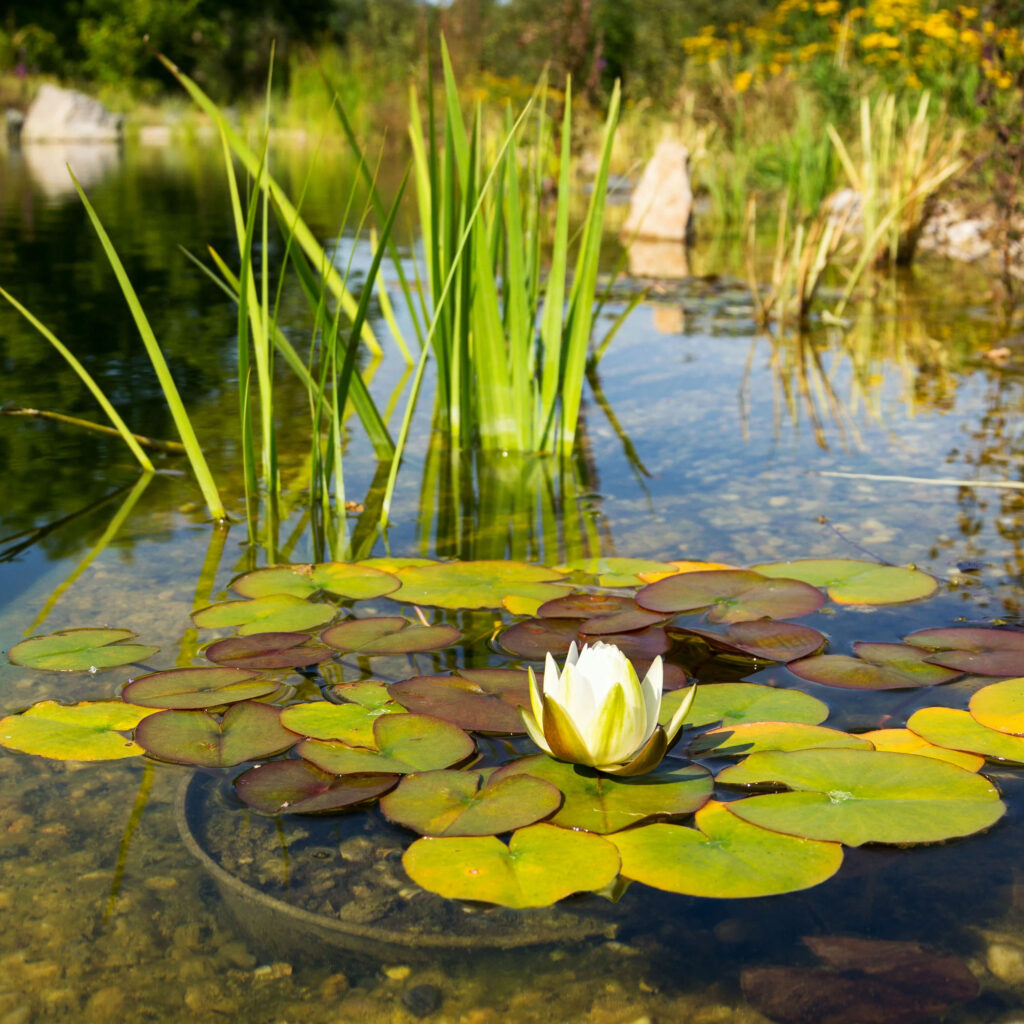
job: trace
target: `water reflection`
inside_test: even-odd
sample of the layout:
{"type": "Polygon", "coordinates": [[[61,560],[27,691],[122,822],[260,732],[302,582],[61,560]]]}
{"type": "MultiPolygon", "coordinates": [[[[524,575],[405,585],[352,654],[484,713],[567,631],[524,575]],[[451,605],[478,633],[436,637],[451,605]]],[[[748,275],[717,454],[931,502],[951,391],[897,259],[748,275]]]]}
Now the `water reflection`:
{"type": "Polygon", "coordinates": [[[72,171],[83,189],[90,190],[118,171],[122,158],[122,148],[118,142],[94,143],[48,142],[44,143],[25,143],[19,151],[28,178],[35,191],[50,201],[65,200],[77,202],[77,193],[68,168],[72,171]]]}

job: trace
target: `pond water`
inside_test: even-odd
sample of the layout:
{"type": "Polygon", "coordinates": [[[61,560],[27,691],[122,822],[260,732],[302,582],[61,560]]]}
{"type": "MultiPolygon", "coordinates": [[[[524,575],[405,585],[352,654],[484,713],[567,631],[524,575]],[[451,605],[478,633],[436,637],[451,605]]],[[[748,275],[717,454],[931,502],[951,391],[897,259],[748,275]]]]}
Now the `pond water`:
{"type": "MultiPolygon", "coordinates": [[[[962,264],[925,263],[857,308],[848,331],[820,328],[804,340],[757,337],[746,290],[729,279],[729,258],[705,244],[693,255],[694,280],[657,285],[614,340],[586,394],[584,455],[562,469],[543,459],[476,459],[453,466],[431,447],[429,387],[420,405],[392,511],[387,546],[392,554],[535,560],[620,556],[752,563],[806,556],[865,557],[920,567],[941,581],[929,601],[893,608],[821,612],[802,620],[827,632],[834,652],[859,639],[892,640],[926,625],[1021,623],[1024,511],[1021,473],[1022,344],[1001,323],[985,277],[962,264]],[[456,467],[464,481],[456,494],[441,485],[456,467]],[[1008,356],[998,365],[985,354],[1005,345],[1008,356]]],[[[981,994],[934,1017],[902,1016],[891,993],[879,1014],[841,1020],[939,1020],[1001,1024],[1024,1020],[1024,892],[1018,872],[1023,774],[998,764],[985,769],[1003,792],[1010,811],[989,834],[921,850],[851,849],[838,877],[806,893],[743,902],[676,897],[637,886],[600,911],[616,931],[533,950],[474,949],[431,959],[413,946],[350,958],[314,940],[284,948],[270,940],[275,924],[243,930],[178,834],[174,804],[188,769],[132,762],[62,763],[5,751],[0,756],[0,909],[0,1024],[50,1020],[315,1022],[435,1021],[752,1022],[765,1020],[739,987],[745,968],[816,964],[802,937],[837,936],[920,942],[963,957],[981,983],[981,994]]],[[[0,416],[0,649],[36,632],[103,624],[129,628],[162,650],[146,664],[156,669],[191,663],[200,643],[188,613],[225,595],[231,577],[266,560],[305,561],[321,556],[298,501],[263,550],[248,545],[244,524],[212,529],[195,489],[174,464],[143,485],[121,444],[41,419],[0,416]]],[[[233,308],[178,250],[230,252],[231,227],[222,171],[213,145],[168,149],[126,148],[95,160],[86,185],[133,278],[188,400],[200,437],[235,498],[241,490],[234,447],[233,308]]],[[[139,341],[80,205],[52,167],[27,154],[9,154],[0,166],[0,281],[81,357],[137,432],[167,438],[173,431],[139,341]]],[[[43,340],[7,309],[0,310],[1,402],[98,419],[84,388],[43,340]]],[[[897,724],[925,704],[965,707],[976,681],[923,691],[865,694],[800,683],[831,707],[830,726],[854,730],[897,724]]],[[[0,710],[9,715],[45,698],[73,702],[115,696],[128,671],[50,674],[16,667],[0,664],[0,710]]],[[[329,152],[303,209],[322,237],[333,237],[352,168],[329,152]]],[[[348,496],[359,503],[375,483],[373,454],[356,428],[345,467],[348,496]]],[[[388,343],[385,360],[363,368],[381,405],[405,382],[405,367],[388,343]]],[[[311,840],[293,820],[283,834],[253,835],[273,855],[290,842],[300,858],[311,840]]],[[[307,157],[294,151],[277,157],[277,173],[297,192],[307,157]]],[[[799,682],[780,665],[749,674],[749,665],[730,676],[790,687],[799,682]]],[[[284,320],[304,340],[297,298],[285,295],[284,320]]],[[[302,457],[286,462],[286,488],[301,490],[302,457]]],[[[331,833],[311,844],[315,853],[352,838],[331,833]]],[[[409,663],[396,658],[372,671],[409,674],[409,663]]],[[[420,655],[414,670],[452,664],[437,655],[420,655]]],[[[371,673],[366,658],[346,666],[347,679],[371,673]]],[[[493,663],[486,648],[471,663],[493,663]]]]}

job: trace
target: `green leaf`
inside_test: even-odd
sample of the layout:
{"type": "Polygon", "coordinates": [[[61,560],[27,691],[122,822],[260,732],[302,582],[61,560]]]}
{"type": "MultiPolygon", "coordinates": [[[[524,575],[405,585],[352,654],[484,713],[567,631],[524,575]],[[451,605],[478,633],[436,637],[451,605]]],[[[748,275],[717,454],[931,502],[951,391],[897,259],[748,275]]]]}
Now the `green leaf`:
{"type": "Polygon", "coordinates": [[[985,757],[1024,764],[1024,738],[986,727],[969,712],[939,707],[919,709],[908,719],[907,726],[910,730],[936,745],[985,757]]]}
{"type": "Polygon", "coordinates": [[[230,667],[212,668],[197,667],[170,670],[141,676],[129,682],[121,692],[122,699],[134,705],[162,709],[196,709],[219,706],[269,695],[279,688],[279,682],[250,671],[230,667]]]}
{"type": "Polygon", "coordinates": [[[788,669],[802,679],[840,688],[870,690],[902,689],[943,684],[956,678],[962,673],[930,664],[927,660],[927,652],[906,644],[857,642],[853,645],[856,657],[841,655],[821,655],[789,663],[788,669]]]}
{"type": "Polygon", "coordinates": [[[696,829],[668,824],[655,824],[614,834],[611,838],[622,858],[622,876],[667,891],[712,898],[754,898],[802,890],[819,884],[837,873],[844,855],[839,843],[812,841],[782,834],[752,825],[730,813],[735,804],[726,805],[713,800],[696,813],[696,829]]]}
{"type": "Polygon", "coordinates": [[[386,684],[369,680],[358,682],[337,684],[331,687],[331,693],[343,701],[350,702],[371,710],[388,709],[395,709],[400,707],[392,698],[386,684]]]}
{"type": "Polygon", "coordinates": [[[337,610],[333,605],[310,602],[290,594],[273,594],[251,600],[240,600],[211,605],[192,613],[192,621],[201,628],[239,627],[239,636],[249,636],[253,634],[311,629],[325,624],[335,617],[337,610]]]}
{"type": "Polygon", "coordinates": [[[767,750],[797,750],[830,748],[873,749],[871,742],[863,738],[823,726],[798,723],[772,722],[768,721],[735,724],[706,732],[690,743],[689,750],[690,756],[741,756],[767,750]]]}
{"type": "Polygon", "coordinates": [[[8,658],[14,664],[47,671],[97,671],[142,661],[158,652],[159,648],[123,642],[136,636],[134,632],[125,629],[82,628],[57,631],[50,635],[28,638],[8,650],[8,658]]]}
{"type": "Polygon", "coordinates": [[[333,562],[327,563],[277,566],[255,570],[236,578],[230,586],[242,597],[257,598],[275,594],[290,594],[297,597],[304,598],[321,591],[352,600],[371,599],[391,593],[399,588],[400,582],[394,575],[363,564],[333,562]]]}
{"type": "Polygon", "coordinates": [[[599,890],[610,884],[619,871],[619,856],[614,846],[600,836],[562,829],[546,824],[537,824],[515,831],[508,846],[494,837],[420,838],[407,849],[402,859],[405,870],[416,884],[448,898],[488,902],[514,908],[545,907],[575,892],[599,890]]]}
{"type": "Polygon", "coordinates": [[[935,592],[938,584],[934,578],[917,569],[882,565],[864,560],[848,559],[798,559],[800,560],[765,563],[753,566],[751,570],[772,577],[784,577],[800,580],[817,587],[824,587],[831,600],[841,604],[869,604],[878,605],[900,603],[926,598],[935,592]]]}
{"type": "Polygon", "coordinates": [[[722,784],[741,785],[779,784],[793,791],[757,796],[730,803],[729,808],[746,821],[784,833],[856,846],[871,842],[903,844],[933,842],[971,834],[989,827],[1006,812],[996,789],[987,779],[930,757],[875,751],[836,749],[755,753],[741,763],[724,769],[717,777],[722,784]]]}
{"type": "Polygon", "coordinates": [[[322,701],[294,704],[282,709],[280,723],[286,728],[304,737],[323,740],[336,740],[348,745],[370,747],[374,745],[373,724],[383,714],[404,713],[404,709],[393,702],[378,708],[370,709],[355,703],[343,704],[333,704],[322,701]]]}
{"type": "Polygon", "coordinates": [[[397,573],[402,585],[394,599],[416,604],[455,609],[500,608],[506,594],[549,600],[560,595],[562,590],[551,585],[550,581],[562,578],[558,571],[542,566],[510,561],[468,561],[416,566],[400,569],[397,573]]]}
{"type": "MultiPolygon", "coordinates": [[[[726,726],[758,721],[795,722],[818,725],[828,717],[829,709],[825,703],[801,691],[747,683],[700,684],[685,722],[688,727],[697,728],[719,722],[726,726]]],[[[685,698],[685,691],[674,691],[663,696],[659,722],[665,726],[669,723],[680,701],[685,698]]]]}
{"type": "Polygon", "coordinates": [[[10,749],[64,761],[78,760],[85,761],[110,760],[138,756],[144,753],[143,748],[121,734],[136,727],[140,721],[153,713],[152,709],[136,707],[120,701],[83,702],[69,707],[51,700],[38,703],[21,714],[0,718],[0,744],[10,749]]]}
{"type": "Polygon", "coordinates": [[[324,642],[342,651],[359,653],[364,655],[385,654],[401,654],[434,650],[454,644],[461,639],[462,633],[455,627],[446,625],[424,626],[414,624],[401,617],[377,617],[350,620],[327,629],[320,637],[324,642]]]}

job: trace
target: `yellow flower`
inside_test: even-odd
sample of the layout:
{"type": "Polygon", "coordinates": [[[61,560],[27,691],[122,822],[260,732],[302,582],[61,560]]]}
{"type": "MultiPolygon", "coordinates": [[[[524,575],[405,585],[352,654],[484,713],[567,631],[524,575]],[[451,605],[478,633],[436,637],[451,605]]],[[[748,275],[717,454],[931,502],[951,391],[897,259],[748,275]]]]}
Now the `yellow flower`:
{"type": "Polygon", "coordinates": [[[734,91],[739,94],[745,93],[749,88],[752,83],[753,75],[751,71],[743,71],[735,75],[732,83],[734,91]]]}
{"type": "Polygon", "coordinates": [[[839,12],[840,8],[839,0],[819,0],[814,5],[815,13],[821,16],[825,16],[839,12]]]}
{"type": "Polygon", "coordinates": [[[861,45],[866,49],[893,49],[898,47],[900,43],[899,38],[888,33],[884,32],[876,32],[865,35],[861,40],[861,45]]]}

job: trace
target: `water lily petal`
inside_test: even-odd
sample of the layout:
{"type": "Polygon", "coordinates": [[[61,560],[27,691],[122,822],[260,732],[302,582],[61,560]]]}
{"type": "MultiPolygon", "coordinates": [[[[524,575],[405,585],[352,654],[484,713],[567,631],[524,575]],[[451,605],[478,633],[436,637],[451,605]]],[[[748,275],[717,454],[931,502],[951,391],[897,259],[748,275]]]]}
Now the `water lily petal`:
{"type": "Polygon", "coordinates": [[[577,764],[593,765],[593,760],[585,743],[566,712],[557,702],[545,694],[543,699],[544,703],[544,735],[550,752],[558,759],[577,764]]]}
{"type": "Polygon", "coordinates": [[[635,749],[635,743],[631,743],[629,737],[624,735],[623,726],[627,711],[627,699],[625,690],[620,684],[612,689],[598,716],[593,733],[585,734],[595,763],[617,762],[630,756],[635,749]]]}
{"type": "Polygon", "coordinates": [[[576,642],[572,641],[569,648],[566,659],[566,666],[574,665],[578,662],[579,652],[576,642]]]}
{"type": "Polygon", "coordinates": [[[673,716],[666,731],[667,745],[672,743],[682,726],[686,716],[691,706],[696,693],[697,686],[694,683],[689,689],[673,716]]]}
{"type": "Polygon", "coordinates": [[[552,755],[552,751],[547,742],[543,732],[532,714],[528,713],[524,708],[519,708],[520,715],[527,733],[532,741],[539,747],[547,753],[552,755]]]}
{"type": "Polygon", "coordinates": [[[626,763],[622,764],[599,765],[597,770],[610,774],[626,777],[641,775],[651,771],[661,762],[667,750],[668,742],[665,731],[661,726],[657,726],[654,732],[640,751],[626,763]]]}
{"type": "Polygon", "coordinates": [[[645,711],[645,725],[644,736],[649,737],[657,727],[663,688],[663,663],[660,655],[654,659],[643,680],[641,687],[645,711]]]}
{"type": "Polygon", "coordinates": [[[541,691],[532,667],[528,667],[528,676],[530,697],[532,713],[534,719],[538,727],[542,728],[543,722],[543,707],[541,691]]]}

